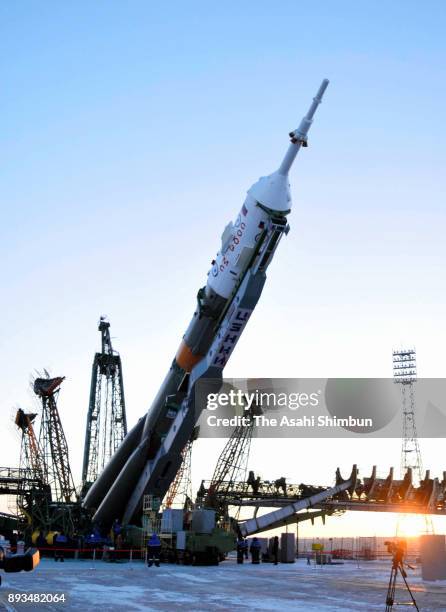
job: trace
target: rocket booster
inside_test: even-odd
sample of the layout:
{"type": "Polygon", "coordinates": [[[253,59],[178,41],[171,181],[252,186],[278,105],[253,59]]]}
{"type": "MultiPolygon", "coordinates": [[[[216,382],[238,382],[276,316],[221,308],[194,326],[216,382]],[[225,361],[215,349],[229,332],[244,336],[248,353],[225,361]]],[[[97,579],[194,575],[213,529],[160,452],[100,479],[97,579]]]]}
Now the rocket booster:
{"type": "Polygon", "coordinates": [[[269,176],[261,177],[249,190],[241,209],[234,222],[229,222],[222,233],[220,249],[211,264],[206,285],[198,291],[196,309],[164,381],[148,412],[128,434],[83,500],[84,507],[97,509],[93,520],[107,524],[118,518],[128,523],[138,511],[143,494],[148,492],[160,498],[164,496],[181,462],[181,450],[187,442],[204,406],[195,406],[195,385],[200,378],[222,378],[222,372],[260,296],[266,277],[265,271],[283,234],[288,232],[287,216],[292,206],[288,173],[300,148],[307,146],[307,136],[316,110],[328,85],[326,78],[322,83],[307,113],[296,130],[289,134],[291,142],[279,168],[269,176]]]}

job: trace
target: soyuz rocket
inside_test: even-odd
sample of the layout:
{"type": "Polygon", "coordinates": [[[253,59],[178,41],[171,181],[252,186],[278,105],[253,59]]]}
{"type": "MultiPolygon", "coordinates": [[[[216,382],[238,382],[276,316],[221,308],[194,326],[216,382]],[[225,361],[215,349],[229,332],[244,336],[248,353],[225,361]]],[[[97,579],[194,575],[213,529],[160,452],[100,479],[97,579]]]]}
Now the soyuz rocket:
{"type": "Polygon", "coordinates": [[[326,78],[322,83],[307,113],[296,130],[289,134],[291,143],[278,169],[268,176],[260,178],[250,189],[235,222],[230,222],[223,231],[220,249],[211,264],[206,285],[198,291],[196,309],[169,370],[149,410],[129,432],[83,500],[83,506],[95,510],[93,520],[108,526],[117,517],[126,525],[141,512],[143,495],[148,493],[160,499],[164,497],[181,464],[181,452],[193,433],[197,421],[205,405],[195,391],[198,382],[204,380],[221,381],[223,370],[259,299],[266,279],[266,270],[283,235],[288,233],[287,216],[292,206],[288,173],[300,147],[307,147],[307,135],[317,108],[328,85],[326,78]]]}

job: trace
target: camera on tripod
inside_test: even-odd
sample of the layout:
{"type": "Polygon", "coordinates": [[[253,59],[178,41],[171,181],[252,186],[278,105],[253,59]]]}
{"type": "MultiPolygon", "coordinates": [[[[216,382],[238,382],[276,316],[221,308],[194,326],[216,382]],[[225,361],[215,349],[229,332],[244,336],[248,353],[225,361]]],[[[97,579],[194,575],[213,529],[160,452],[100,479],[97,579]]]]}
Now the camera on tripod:
{"type": "Polygon", "coordinates": [[[392,555],[393,559],[402,563],[405,556],[407,552],[407,541],[402,539],[395,541],[385,541],[384,543],[387,549],[388,553],[392,555]]]}
{"type": "Polygon", "coordinates": [[[390,612],[394,609],[394,605],[398,605],[395,600],[396,584],[397,576],[399,572],[403,580],[408,593],[410,597],[410,602],[403,605],[412,605],[418,611],[419,609],[415,599],[407,581],[407,574],[404,568],[404,564],[411,569],[416,569],[403,561],[407,553],[407,541],[403,539],[400,540],[392,541],[385,541],[385,545],[389,554],[392,556],[392,564],[391,571],[386,598],[386,612],[390,612]]]}

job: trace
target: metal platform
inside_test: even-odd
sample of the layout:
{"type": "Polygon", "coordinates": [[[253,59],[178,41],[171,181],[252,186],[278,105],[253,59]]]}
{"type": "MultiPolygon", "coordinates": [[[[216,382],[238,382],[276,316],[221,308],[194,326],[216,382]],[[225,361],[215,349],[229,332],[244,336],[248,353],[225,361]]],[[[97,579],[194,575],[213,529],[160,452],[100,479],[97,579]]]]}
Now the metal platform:
{"type": "Polygon", "coordinates": [[[399,480],[394,478],[394,471],[391,467],[387,478],[378,478],[375,466],[370,477],[361,480],[356,466],[354,464],[350,477],[343,479],[338,468],[336,472],[335,484],[330,487],[324,487],[302,484],[287,484],[283,477],[273,481],[262,481],[251,472],[245,482],[225,483],[225,503],[229,506],[250,506],[255,508],[254,517],[241,523],[240,528],[243,535],[247,535],[293,523],[350,511],[361,511],[446,515],[446,471],[441,481],[437,478],[431,478],[429,470],[418,486],[413,483],[412,469],[408,469],[403,479],[399,480]],[[262,506],[279,509],[257,518],[257,510],[262,506]]]}

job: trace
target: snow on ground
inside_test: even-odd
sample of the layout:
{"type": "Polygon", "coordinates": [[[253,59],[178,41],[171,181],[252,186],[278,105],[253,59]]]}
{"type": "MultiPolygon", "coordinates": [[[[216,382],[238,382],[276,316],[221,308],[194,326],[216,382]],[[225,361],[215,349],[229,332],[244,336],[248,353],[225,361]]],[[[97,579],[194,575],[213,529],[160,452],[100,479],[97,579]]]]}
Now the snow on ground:
{"type": "MultiPolygon", "coordinates": [[[[38,610],[45,611],[68,610],[91,611],[101,607],[108,610],[133,611],[173,611],[188,608],[192,611],[251,610],[268,611],[287,610],[325,612],[356,611],[372,612],[384,609],[390,566],[389,561],[353,562],[330,566],[307,566],[305,559],[289,564],[237,565],[232,557],[217,567],[194,567],[163,564],[160,568],[147,568],[140,562],[114,564],[88,560],[66,560],[64,564],[56,563],[51,559],[44,559],[33,573],[2,574],[3,581],[0,590],[0,607],[9,610],[38,610]],[[10,593],[65,593],[68,601],[64,604],[7,603],[10,593]]],[[[409,571],[409,581],[422,612],[446,612],[446,583],[423,583],[418,572],[409,571]]],[[[408,601],[407,592],[399,591],[397,600],[408,601]]]]}

